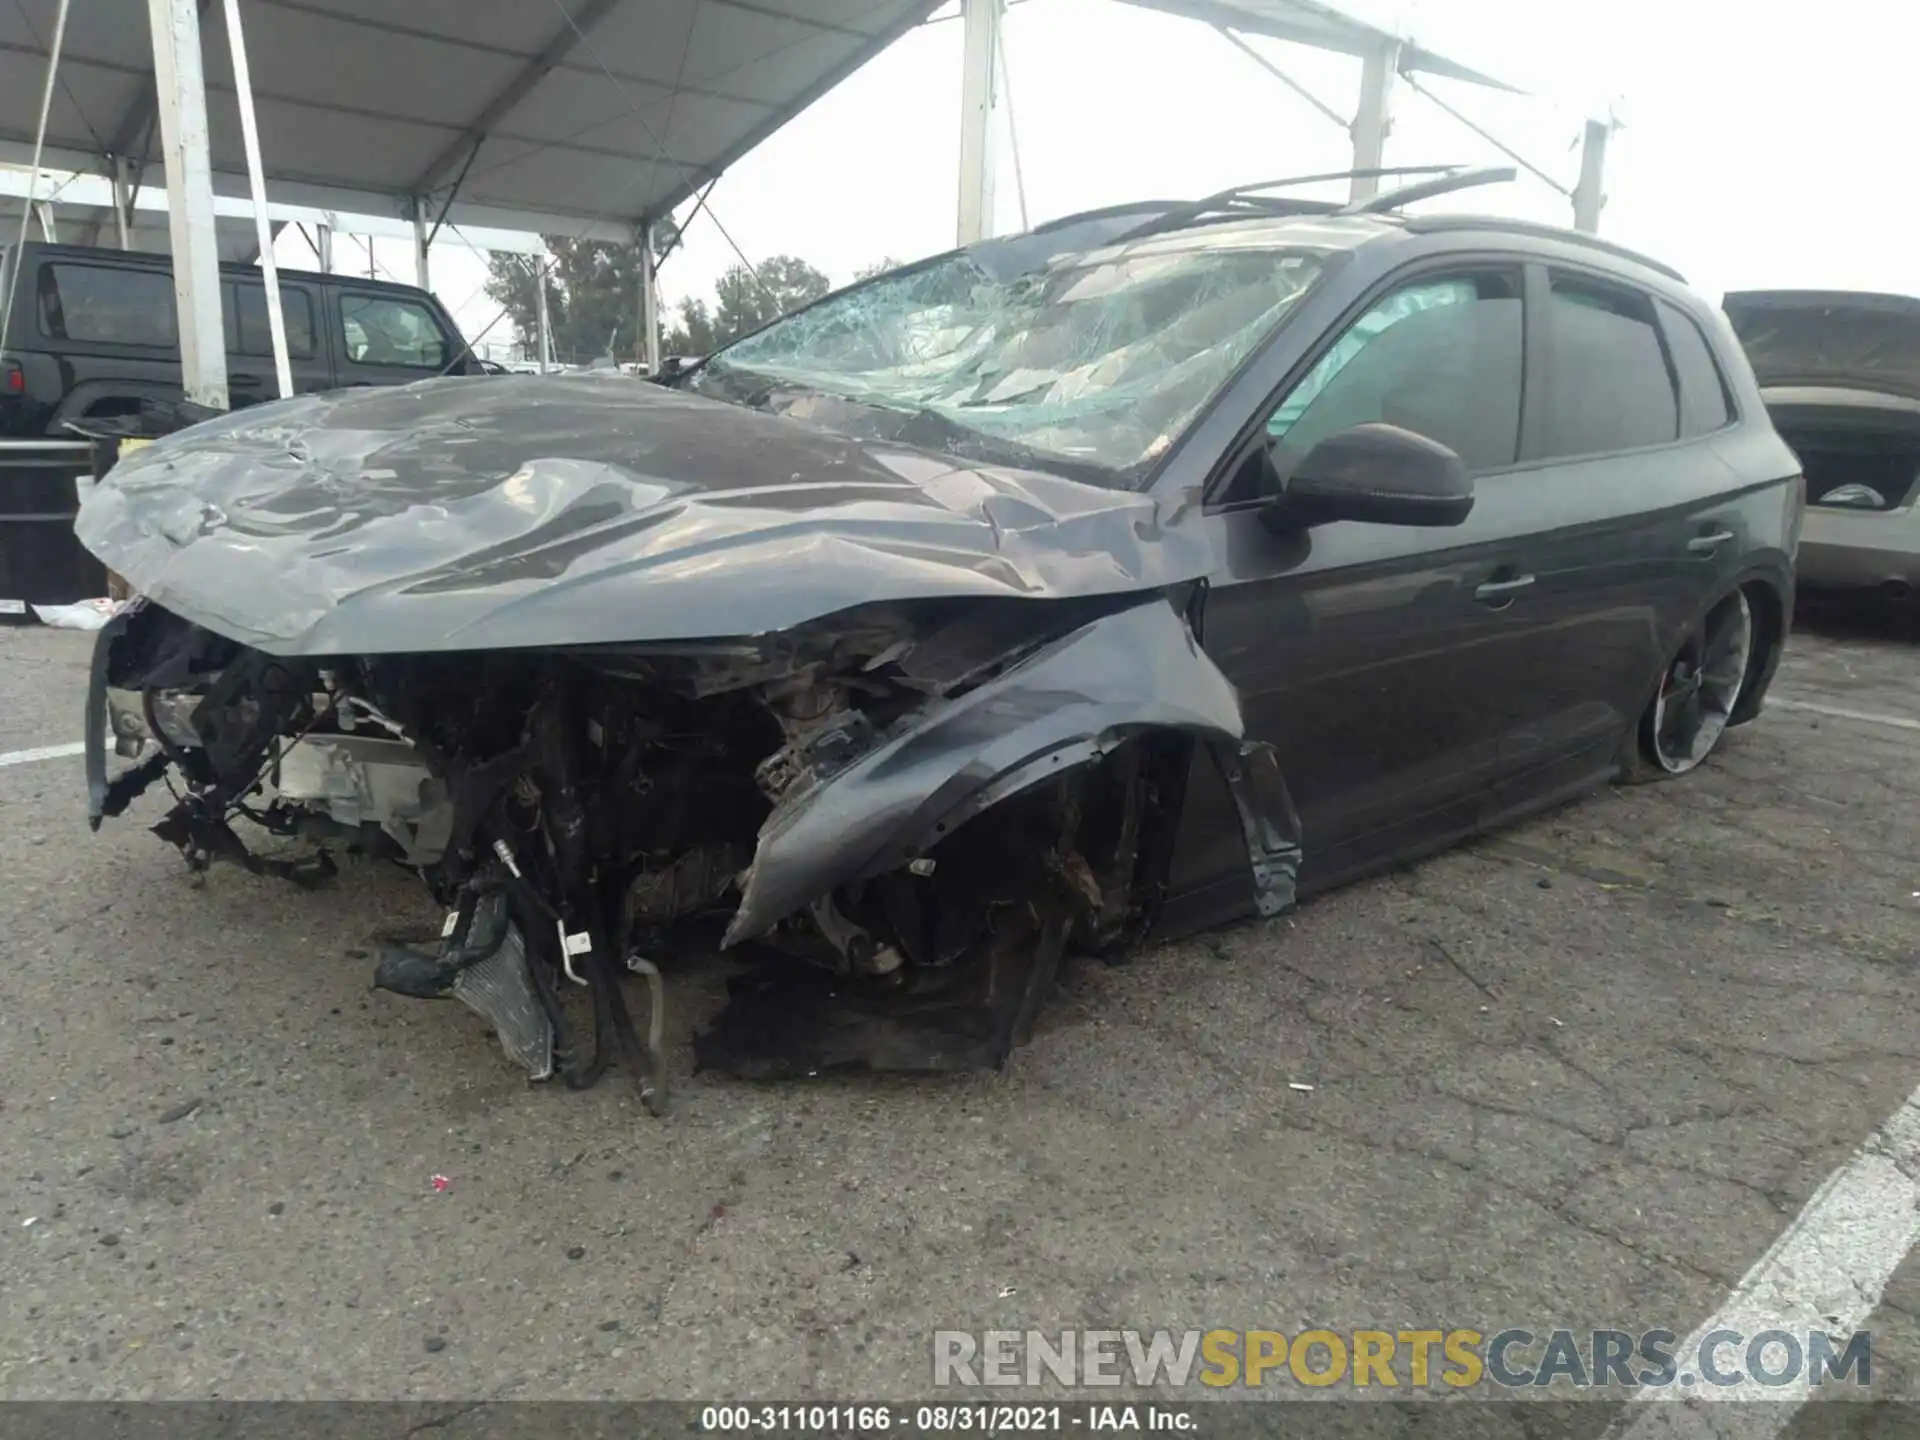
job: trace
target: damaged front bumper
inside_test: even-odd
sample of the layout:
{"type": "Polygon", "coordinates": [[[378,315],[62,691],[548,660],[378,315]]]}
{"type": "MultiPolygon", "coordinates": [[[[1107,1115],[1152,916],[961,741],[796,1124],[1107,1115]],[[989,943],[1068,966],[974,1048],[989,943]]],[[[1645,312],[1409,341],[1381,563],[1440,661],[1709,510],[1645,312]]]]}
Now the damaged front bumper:
{"type": "Polygon", "coordinates": [[[201,869],[220,859],[309,884],[328,877],[336,848],[388,857],[419,871],[449,915],[438,947],[383,953],[375,984],[417,998],[458,998],[488,1018],[508,1056],[534,1077],[591,1085],[622,1052],[651,1107],[665,1102],[662,967],[718,946],[756,962],[694,1045],[698,1065],[758,1077],[845,1068],[932,1070],[999,1064],[1027,1036],[1069,953],[1109,949],[1145,931],[1161,898],[1193,747],[1212,747],[1238,803],[1262,913],[1291,904],[1299,828],[1269,750],[1245,742],[1235,692],[1198,646],[1174,592],[1074,602],[868,606],[763,639],[464,654],[272,657],[137,601],[98,636],[87,711],[89,815],[96,828],[169,771],[179,799],[155,828],[201,869]],[[242,820],[308,846],[300,858],[257,852],[233,827],[242,820]],[[638,972],[650,988],[645,1034],[627,1012],[620,979],[638,972]],[[581,993],[592,1010],[591,1043],[569,1017],[568,993],[581,993]],[[136,763],[110,779],[108,749],[136,763]]]}

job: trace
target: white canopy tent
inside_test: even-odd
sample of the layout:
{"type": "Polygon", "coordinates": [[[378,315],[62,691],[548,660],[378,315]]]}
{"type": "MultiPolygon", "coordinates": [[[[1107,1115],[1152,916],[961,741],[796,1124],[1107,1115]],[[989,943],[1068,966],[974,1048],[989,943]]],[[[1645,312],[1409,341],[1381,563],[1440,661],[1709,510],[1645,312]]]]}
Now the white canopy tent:
{"type": "MultiPolygon", "coordinates": [[[[49,208],[56,230],[41,237],[69,244],[108,245],[144,253],[167,253],[170,244],[168,198],[164,189],[147,185],[131,195],[130,203],[117,214],[114,182],[97,174],[43,171],[35,181],[26,168],[0,165],[0,197],[12,202],[34,198],[36,211],[49,208]]],[[[276,230],[289,224],[303,227],[318,246],[324,235],[339,234],[391,240],[410,240],[413,233],[411,221],[394,216],[347,213],[270,201],[267,214],[276,230]]],[[[249,263],[258,257],[254,209],[247,198],[215,194],[214,205],[219,256],[223,261],[249,263]]],[[[528,231],[462,226],[459,236],[477,251],[540,255],[544,248],[538,235],[528,231]]],[[[16,214],[11,203],[0,210],[16,214]]]]}
{"type": "MultiPolygon", "coordinates": [[[[125,212],[155,159],[164,157],[189,396],[225,405],[222,347],[193,343],[197,332],[217,333],[217,197],[254,197],[263,233],[270,199],[277,205],[390,217],[411,227],[423,284],[427,240],[442,223],[633,242],[780,126],[938,8],[938,0],[409,0],[78,0],[15,0],[0,9],[0,161],[91,171],[109,180],[125,212]],[[245,120],[257,116],[260,187],[250,186],[245,120]],[[244,13],[244,47],[232,44],[228,19],[244,13]]],[[[1351,127],[1356,170],[1380,165],[1394,77],[1421,72],[1487,86],[1498,82],[1317,0],[1131,0],[1222,27],[1354,55],[1361,61],[1360,103],[1351,127]]],[[[960,0],[967,29],[960,218],[962,241],[986,234],[992,209],[991,123],[1000,95],[997,34],[1005,0],[960,0]]],[[[658,349],[651,266],[642,266],[643,333],[658,349]]]]}

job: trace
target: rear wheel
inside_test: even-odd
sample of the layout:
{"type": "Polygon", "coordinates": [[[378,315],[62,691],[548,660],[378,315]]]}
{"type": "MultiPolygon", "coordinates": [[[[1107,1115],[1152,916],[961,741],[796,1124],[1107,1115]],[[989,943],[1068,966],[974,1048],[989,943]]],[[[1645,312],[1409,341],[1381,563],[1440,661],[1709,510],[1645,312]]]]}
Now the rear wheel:
{"type": "Polygon", "coordinates": [[[1662,673],[1659,689],[1639,725],[1639,778],[1656,778],[1687,773],[1699,765],[1716,747],[1741,697],[1750,670],[1756,639],[1756,627],[1750,603],[1743,590],[1736,590],[1717,603],[1689,633],[1662,673]]]}

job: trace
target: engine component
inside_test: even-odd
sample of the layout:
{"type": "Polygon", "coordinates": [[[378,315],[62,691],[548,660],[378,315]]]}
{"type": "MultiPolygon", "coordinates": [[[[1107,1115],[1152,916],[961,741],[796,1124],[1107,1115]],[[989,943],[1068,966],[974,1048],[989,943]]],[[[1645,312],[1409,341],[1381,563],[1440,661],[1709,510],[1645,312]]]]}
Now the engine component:
{"type": "Polygon", "coordinates": [[[505,1054],[531,1076],[588,1088],[619,1060],[655,1114],[666,1108],[665,991],[655,960],[729,945],[764,963],[695,1042],[698,1063],[743,1075],[806,1074],[843,1066],[919,1071],[999,1064],[1028,1034],[1070,947],[1100,949],[1147,930],[1164,889],[1185,776],[1198,746],[1211,747],[1231,779],[1264,913],[1291,903],[1299,829],[1269,751],[1242,743],[1237,699],[1168,595],[1122,605],[862,614],[807,631],[723,641],[554,649],[279,657],[218,637],[156,606],[130,606],[99,633],[86,722],[90,819],[118,814],[164,773],[177,802],[155,828],[201,870],[216,859],[311,884],[333,873],[326,849],[306,861],[248,850],[237,824],[387,855],[414,867],[453,916],[439,947],[383,949],[374,983],[397,995],[460,1000],[492,1024],[505,1054]],[[109,746],[133,735],[132,705],[158,753],[109,779],[109,746]],[[622,989],[637,977],[647,985],[649,1016],[641,1035],[622,989]],[[567,1012],[591,1004],[591,1037],[567,1012]]]}
{"type": "Polygon", "coordinates": [[[395,842],[408,864],[421,868],[440,861],[452,829],[453,809],[446,783],[434,776],[412,745],[403,740],[361,735],[305,736],[285,746],[262,787],[265,797],[312,809],[351,831],[373,825],[395,842]]]}

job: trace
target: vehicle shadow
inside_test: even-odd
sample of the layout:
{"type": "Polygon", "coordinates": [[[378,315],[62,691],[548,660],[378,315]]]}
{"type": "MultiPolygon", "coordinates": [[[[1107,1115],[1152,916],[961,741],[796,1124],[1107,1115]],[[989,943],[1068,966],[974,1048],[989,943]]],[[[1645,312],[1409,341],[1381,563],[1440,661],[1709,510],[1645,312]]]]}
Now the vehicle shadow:
{"type": "Polygon", "coordinates": [[[1876,594],[1859,595],[1803,592],[1796,598],[1794,629],[1834,640],[1920,642],[1920,604],[1912,601],[1896,602],[1876,594]]]}

